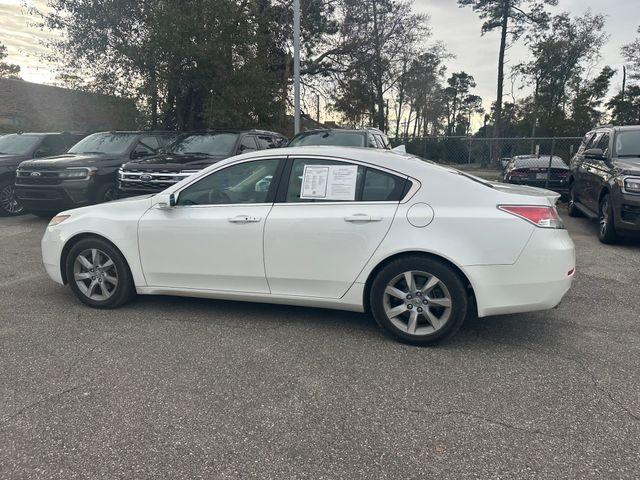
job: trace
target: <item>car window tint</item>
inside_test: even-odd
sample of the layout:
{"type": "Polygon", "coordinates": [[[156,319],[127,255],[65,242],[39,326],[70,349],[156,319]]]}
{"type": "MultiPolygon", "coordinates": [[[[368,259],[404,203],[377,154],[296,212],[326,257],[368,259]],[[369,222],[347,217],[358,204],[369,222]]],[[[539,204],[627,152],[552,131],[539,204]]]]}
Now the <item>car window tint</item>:
{"type": "Polygon", "coordinates": [[[261,135],[257,137],[257,141],[260,148],[261,149],[265,149],[274,148],[277,146],[275,141],[275,137],[274,137],[267,135],[261,135]]]}
{"type": "Polygon", "coordinates": [[[155,136],[145,136],[140,139],[140,143],[144,144],[145,146],[150,148],[154,150],[158,150],[160,148],[160,144],[158,138],[155,136]]]}
{"type": "Polygon", "coordinates": [[[251,151],[257,150],[257,146],[255,137],[253,136],[245,136],[244,138],[243,136],[240,146],[240,153],[243,153],[251,151]]]}
{"type": "MultiPolygon", "coordinates": [[[[353,165],[347,162],[322,159],[295,159],[293,162],[286,195],[286,202],[290,203],[297,202],[316,202],[337,201],[335,200],[309,199],[300,199],[304,169],[305,165],[353,165]]],[[[356,192],[360,192],[364,173],[364,167],[358,166],[356,182],[356,192]]]]}
{"type": "Polygon", "coordinates": [[[399,201],[403,191],[406,179],[371,168],[366,169],[364,184],[362,190],[362,201],[399,201]]]}
{"type": "Polygon", "coordinates": [[[586,146],[586,149],[597,148],[596,146],[598,142],[602,136],[602,133],[596,133],[589,141],[586,146]]]}
{"type": "Polygon", "coordinates": [[[37,149],[36,153],[40,156],[54,155],[64,153],[68,150],[67,143],[64,138],[60,135],[50,135],[45,138],[37,149]]]}
{"type": "Polygon", "coordinates": [[[598,141],[597,146],[596,144],[595,148],[603,149],[602,150],[605,154],[605,156],[608,152],[609,146],[609,141],[610,137],[609,133],[604,133],[600,138],[598,141]]]}
{"type": "Polygon", "coordinates": [[[179,193],[177,203],[182,206],[195,205],[238,204],[265,203],[278,163],[280,159],[267,159],[236,164],[215,172],[189,186],[179,193]]]}

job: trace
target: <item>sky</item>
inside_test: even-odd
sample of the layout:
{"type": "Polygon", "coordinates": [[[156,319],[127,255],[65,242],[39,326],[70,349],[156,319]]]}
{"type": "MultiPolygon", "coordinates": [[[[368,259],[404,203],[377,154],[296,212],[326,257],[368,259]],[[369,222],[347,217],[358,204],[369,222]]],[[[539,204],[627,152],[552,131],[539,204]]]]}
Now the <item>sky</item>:
{"type": "MultiPolygon", "coordinates": [[[[430,14],[433,35],[430,41],[442,41],[454,58],[447,62],[449,73],[463,70],[474,76],[477,84],[476,93],[483,97],[486,108],[495,100],[496,69],[499,41],[497,32],[481,36],[480,31],[482,22],[470,7],[459,8],[456,0],[414,0],[414,11],[430,14]]],[[[23,4],[43,7],[45,0],[0,0],[0,41],[8,47],[9,61],[22,67],[22,77],[26,80],[41,83],[54,83],[55,73],[52,67],[40,58],[47,52],[41,43],[51,38],[51,34],[40,31],[32,24],[37,20],[25,11],[23,4]]],[[[620,52],[621,46],[632,41],[636,36],[637,29],[640,24],[640,0],[559,0],[559,6],[552,9],[556,13],[567,11],[574,15],[584,14],[588,10],[607,15],[606,31],[610,33],[610,39],[602,50],[602,59],[599,66],[610,65],[619,72],[612,83],[612,91],[618,91],[621,84],[621,69],[623,62],[620,52]]],[[[509,65],[514,65],[528,58],[526,45],[520,42],[510,47],[508,54],[509,65]]],[[[515,91],[516,95],[522,96],[523,92],[515,91]]],[[[507,94],[511,87],[507,84],[507,94]]]]}

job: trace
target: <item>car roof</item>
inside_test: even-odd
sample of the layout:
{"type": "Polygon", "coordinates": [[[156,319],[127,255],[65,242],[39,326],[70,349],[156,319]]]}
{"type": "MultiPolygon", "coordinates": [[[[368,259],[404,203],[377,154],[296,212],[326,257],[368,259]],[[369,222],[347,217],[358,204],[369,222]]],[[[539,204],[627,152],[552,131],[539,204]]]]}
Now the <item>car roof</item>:
{"type": "Polygon", "coordinates": [[[369,132],[373,132],[377,133],[384,134],[381,130],[373,128],[355,129],[330,128],[329,128],[323,129],[316,129],[308,130],[301,132],[299,132],[296,136],[308,134],[312,134],[326,132],[352,133],[363,134],[369,132]]]}
{"type": "Polygon", "coordinates": [[[412,155],[384,149],[375,149],[363,147],[319,146],[302,146],[300,147],[289,147],[261,150],[240,155],[224,161],[230,163],[240,158],[245,159],[279,156],[312,156],[316,155],[323,158],[334,157],[338,160],[355,160],[408,175],[417,175],[425,169],[441,169],[450,170],[445,166],[439,165],[412,155]]]}

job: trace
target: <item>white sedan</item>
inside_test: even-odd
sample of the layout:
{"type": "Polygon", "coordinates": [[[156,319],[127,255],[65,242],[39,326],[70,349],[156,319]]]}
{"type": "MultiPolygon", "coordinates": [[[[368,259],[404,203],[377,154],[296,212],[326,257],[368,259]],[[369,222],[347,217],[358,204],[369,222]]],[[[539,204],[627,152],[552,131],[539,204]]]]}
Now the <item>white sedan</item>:
{"type": "Polygon", "coordinates": [[[456,332],[468,313],[486,316],[556,308],[571,285],[575,269],[574,245],[555,209],[556,193],[529,187],[492,184],[457,171],[394,152],[342,147],[301,147],[253,152],[222,161],[153,196],[139,197],[62,212],[51,221],[42,240],[43,261],[50,278],[61,284],[68,284],[77,297],[87,305],[99,308],[117,308],[137,294],[162,294],[288,304],[370,312],[382,328],[401,341],[416,344],[432,343],[456,332]]]}

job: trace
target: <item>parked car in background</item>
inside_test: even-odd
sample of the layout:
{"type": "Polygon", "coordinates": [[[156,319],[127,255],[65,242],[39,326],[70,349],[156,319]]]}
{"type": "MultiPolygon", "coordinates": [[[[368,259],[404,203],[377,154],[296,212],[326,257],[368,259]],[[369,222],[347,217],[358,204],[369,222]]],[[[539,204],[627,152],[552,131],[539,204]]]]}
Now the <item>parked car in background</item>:
{"type": "Polygon", "coordinates": [[[287,138],[278,133],[260,130],[240,131],[230,131],[209,131],[183,134],[177,140],[158,155],[144,159],[131,161],[123,164],[118,173],[118,186],[121,196],[128,196],[159,192],[206,167],[226,158],[243,153],[279,147],[287,143],[287,138]]]}
{"type": "Polygon", "coordinates": [[[135,198],[63,212],[51,221],[42,240],[43,263],[52,280],[68,285],[80,300],[93,308],[115,308],[137,294],[165,294],[289,304],[371,312],[379,324],[396,339],[413,344],[429,344],[454,334],[472,309],[479,317],[548,309],[557,306],[570,287],[575,269],[574,245],[554,207],[558,194],[544,190],[490,183],[455,170],[384,150],[336,147],[301,147],[255,152],[223,160],[156,195],[135,198]]]}
{"type": "Polygon", "coordinates": [[[604,243],[615,243],[622,234],[631,234],[640,232],[640,125],[622,127],[604,126],[587,133],[571,165],[569,216],[583,215],[599,220],[598,238],[604,243]]]}
{"type": "Polygon", "coordinates": [[[311,146],[331,146],[364,147],[390,150],[392,148],[386,135],[381,131],[375,128],[367,128],[365,129],[321,129],[311,130],[299,133],[290,141],[288,146],[292,147],[311,146]]]}
{"type": "Polygon", "coordinates": [[[514,159],[510,157],[500,158],[500,166],[503,171],[505,170],[508,165],[508,164],[514,159]]]}
{"type": "Polygon", "coordinates": [[[69,148],[83,138],[87,134],[66,133],[23,133],[0,135],[0,216],[10,216],[22,214],[24,209],[16,197],[14,185],[16,169],[23,160],[45,157],[66,152],[69,148]]]}
{"type": "Polygon", "coordinates": [[[525,185],[548,189],[566,195],[568,191],[570,171],[569,167],[560,157],[554,156],[553,157],[542,155],[538,157],[534,155],[524,155],[520,156],[515,156],[506,166],[503,176],[503,182],[518,185],[525,185]]]}
{"type": "Polygon", "coordinates": [[[64,209],[109,201],[117,198],[117,171],[121,164],[129,160],[156,155],[159,149],[175,138],[175,132],[166,132],[121,131],[96,133],[85,138],[76,144],[66,154],[22,162],[18,168],[15,183],[16,196],[28,211],[39,216],[51,216],[64,209]]]}

